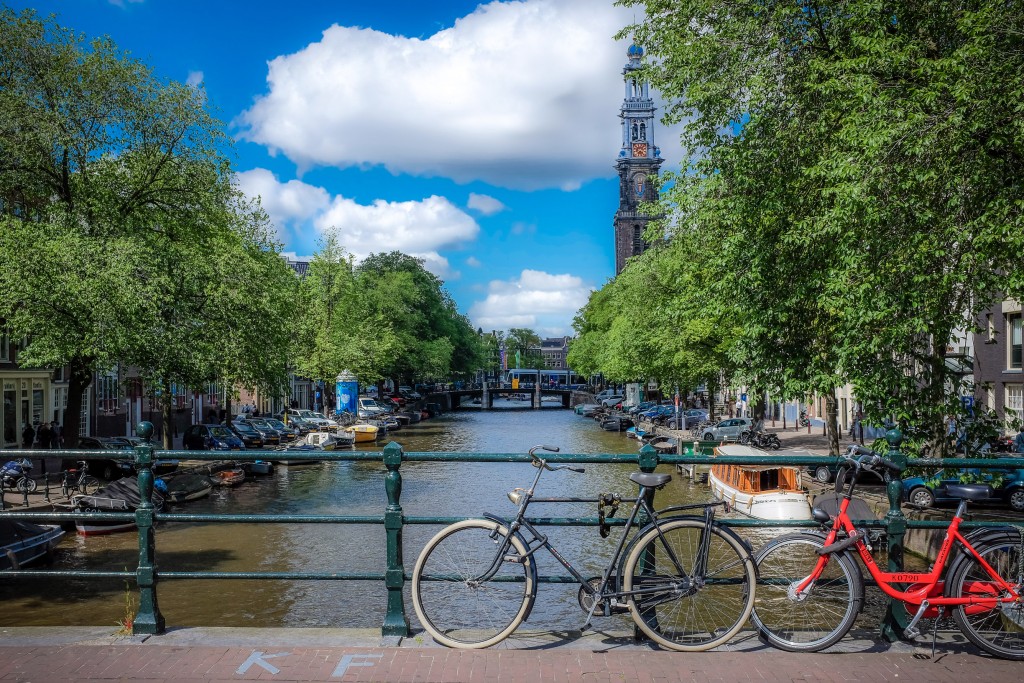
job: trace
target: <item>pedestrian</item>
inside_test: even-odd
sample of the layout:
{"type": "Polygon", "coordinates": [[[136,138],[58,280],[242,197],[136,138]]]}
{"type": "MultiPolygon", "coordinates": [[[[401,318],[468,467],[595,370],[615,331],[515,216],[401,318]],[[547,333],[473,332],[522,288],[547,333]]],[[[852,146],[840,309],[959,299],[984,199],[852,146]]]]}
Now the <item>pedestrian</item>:
{"type": "Polygon", "coordinates": [[[49,424],[43,421],[37,432],[36,437],[39,449],[49,449],[50,447],[51,434],[49,424]]]}
{"type": "Polygon", "coordinates": [[[1024,430],[1021,430],[1016,436],[1014,440],[1014,448],[1015,452],[1020,453],[1024,453],[1024,430]]]}
{"type": "Polygon", "coordinates": [[[60,449],[62,445],[62,433],[61,428],[57,421],[53,420],[50,425],[51,439],[50,449],[60,449]]]}
{"type": "Polygon", "coordinates": [[[35,438],[35,430],[30,423],[26,422],[22,435],[23,448],[27,449],[31,449],[35,438]]]}

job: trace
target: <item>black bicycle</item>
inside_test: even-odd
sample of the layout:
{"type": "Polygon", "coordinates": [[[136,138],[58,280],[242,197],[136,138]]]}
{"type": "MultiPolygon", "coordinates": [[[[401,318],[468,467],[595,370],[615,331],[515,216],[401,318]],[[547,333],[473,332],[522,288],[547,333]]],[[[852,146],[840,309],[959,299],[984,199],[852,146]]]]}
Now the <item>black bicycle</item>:
{"type": "Polygon", "coordinates": [[[71,494],[76,492],[86,495],[94,493],[99,489],[99,480],[88,474],[88,465],[87,461],[77,461],[78,468],[70,468],[62,472],[62,478],[61,483],[62,493],[65,498],[69,498],[71,494]]]}
{"type": "Polygon", "coordinates": [[[537,446],[529,450],[533,465],[539,470],[530,489],[516,488],[507,495],[519,509],[509,521],[490,514],[450,525],[434,536],[419,555],[412,577],[412,600],[421,624],[438,643],[457,648],[482,648],[501,642],[527,619],[534,605],[538,582],[535,553],[543,547],[580,583],[578,602],[587,615],[583,630],[589,629],[592,617],[628,612],[639,628],[660,646],[679,651],[702,651],[724,644],[742,628],[753,610],[756,569],[749,549],[735,533],[715,522],[715,509],[725,502],[676,506],[655,511],[649,503],[655,491],[670,482],[670,474],[634,472],[629,478],[641,488],[637,499],[625,499],[606,494],[596,498],[537,498],[534,493],[542,473],[556,470],[585,471],[569,465],[552,466],[535,454],[538,449],[558,453],[558,447],[537,446]],[[634,504],[612,557],[600,577],[587,578],[578,572],[525,516],[530,503],[566,503],[597,502],[603,525],[607,507],[613,517],[620,501],[634,504]],[[700,508],[702,516],[660,516],[700,508]],[[641,511],[650,521],[631,536],[641,511]]]}

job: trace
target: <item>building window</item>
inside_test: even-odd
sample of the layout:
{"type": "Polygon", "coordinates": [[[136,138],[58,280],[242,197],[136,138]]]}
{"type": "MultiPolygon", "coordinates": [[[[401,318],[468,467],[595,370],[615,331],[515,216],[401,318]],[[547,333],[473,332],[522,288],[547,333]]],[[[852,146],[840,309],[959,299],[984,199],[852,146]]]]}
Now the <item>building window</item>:
{"type": "Polygon", "coordinates": [[[1022,317],[1019,313],[1007,317],[1009,346],[1008,347],[1008,368],[1018,370],[1022,369],[1022,317]]]}
{"type": "Polygon", "coordinates": [[[0,335],[0,361],[5,362],[10,362],[10,340],[8,334],[0,335]]]}
{"type": "Polygon", "coordinates": [[[102,412],[113,413],[116,411],[118,403],[118,384],[116,375],[105,374],[98,377],[96,387],[97,409],[102,412]]]}
{"type": "Polygon", "coordinates": [[[1024,409],[1024,385],[1020,384],[1005,384],[1006,396],[1005,411],[1006,413],[1005,418],[1009,423],[1013,418],[1021,416],[1024,409]],[[1013,415],[1009,414],[1009,411],[1014,411],[1013,415]]]}

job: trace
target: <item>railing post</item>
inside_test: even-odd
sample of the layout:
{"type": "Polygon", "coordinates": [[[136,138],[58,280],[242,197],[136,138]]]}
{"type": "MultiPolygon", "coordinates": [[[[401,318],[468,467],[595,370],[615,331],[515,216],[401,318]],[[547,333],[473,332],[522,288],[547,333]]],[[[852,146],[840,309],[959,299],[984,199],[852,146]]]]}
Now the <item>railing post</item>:
{"type": "MultiPolygon", "coordinates": [[[[640,449],[638,457],[638,464],[641,471],[645,473],[653,473],[659,462],[658,452],[650,444],[646,444],[640,449]]],[[[656,561],[652,552],[650,557],[641,558],[639,569],[642,574],[654,573],[656,561]]],[[[645,503],[653,509],[654,489],[646,489],[643,498],[645,503]]],[[[641,508],[636,521],[639,528],[643,528],[650,520],[641,508]]],[[[638,626],[634,625],[634,640],[639,641],[646,640],[646,635],[640,630],[638,626]]]]}
{"type": "Polygon", "coordinates": [[[392,441],[384,448],[383,459],[387,472],[385,481],[388,503],[385,514],[385,527],[387,538],[387,568],[385,578],[385,584],[388,592],[387,611],[382,628],[382,636],[409,636],[409,621],[405,611],[403,594],[404,584],[404,569],[402,543],[403,513],[400,502],[402,479],[399,469],[403,458],[401,445],[392,441]]]}
{"type": "Polygon", "coordinates": [[[149,442],[154,430],[153,425],[146,420],[136,426],[136,433],[145,441],[135,448],[135,456],[140,502],[135,513],[139,544],[139,559],[136,575],[140,595],[139,607],[132,624],[132,632],[136,634],[162,634],[165,629],[165,622],[158,605],[156,585],[154,512],[152,497],[154,482],[154,476],[152,468],[153,456],[153,446],[149,442]]]}
{"type": "MultiPolygon", "coordinates": [[[[888,572],[898,572],[903,570],[903,544],[907,523],[901,509],[901,504],[903,484],[901,474],[897,473],[887,486],[887,493],[890,506],[885,518],[887,526],[888,572]]],[[[904,632],[909,622],[903,602],[895,598],[890,598],[886,613],[880,626],[881,636],[890,642],[895,642],[904,638],[904,632]]],[[[899,450],[903,437],[899,429],[892,429],[885,434],[889,447],[886,458],[902,468],[906,466],[906,456],[899,450]]]]}

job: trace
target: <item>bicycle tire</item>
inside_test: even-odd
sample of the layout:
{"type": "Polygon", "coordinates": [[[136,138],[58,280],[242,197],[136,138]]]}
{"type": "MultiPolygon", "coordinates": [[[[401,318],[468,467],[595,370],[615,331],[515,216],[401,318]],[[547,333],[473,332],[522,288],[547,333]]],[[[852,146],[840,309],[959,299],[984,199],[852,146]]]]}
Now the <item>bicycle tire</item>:
{"type": "MultiPolygon", "coordinates": [[[[474,649],[487,647],[502,641],[523,622],[531,606],[536,588],[533,579],[532,559],[527,557],[520,562],[502,562],[497,574],[485,583],[475,584],[469,580],[479,576],[490,566],[501,541],[496,542],[491,535],[506,536],[509,530],[497,522],[481,520],[465,520],[444,528],[430,540],[419,555],[413,572],[411,593],[416,614],[421,624],[436,642],[453,648],[474,649]]],[[[511,551],[523,558],[527,550],[519,539],[513,535],[511,551]]]]}
{"type": "Polygon", "coordinates": [[[98,479],[90,475],[83,477],[76,487],[79,492],[86,495],[95,494],[100,487],[100,483],[98,479]]]}
{"type": "Polygon", "coordinates": [[[702,519],[675,519],[664,521],[644,532],[634,545],[623,566],[623,588],[635,623],[651,640],[668,649],[692,652],[708,650],[727,642],[743,627],[752,612],[756,582],[756,571],[753,559],[743,542],[734,534],[720,527],[712,526],[705,573],[691,584],[690,578],[695,576],[700,553],[700,536],[706,525],[702,519]],[[680,576],[678,569],[664,573],[665,566],[673,564],[673,554],[685,575],[680,576]],[[633,590],[640,591],[638,595],[627,595],[633,590]]]}
{"type": "MultiPolygon", "coordinates": [[[[1018,602],[1006,604],[999,608],[986,610],[968,605],[953,606],[952,618],[962,633],[978,647],[1000,658],[1015,660],[1024,660],[1024,605],[1018,602]]],[[[1024,588],[1022,578],[1018,575],[1021,568],[1019,556],[1022,538],[1016,533],[1007,532],[974,544],[975,549],[995,571],[1016,589],[1019,594],[1024,588]]],[[[958,562],[951,566],[948,577],[945,582],[945,592],[948,597],[987,596],[1000,595],[987,572],[974,557],[963,554],[958,562]]]]}
{"type": "Polygon", "coordinates": [[[16,483],[16,488],[19,493],[33,493],[37,487],[37,482],[33,479],[27,476],[21,476],[16,483]]]}
{"type": "Polygon", "coordinates": [[[759,577],[754,609],[751,617],[762,638],[774,647],[791,652],[815,652],[829,647],[844,637],[852,627],[864,601],[863,579],[855,561],[845,553],[832,554],[820,577],[806,596],[799,600],[790,594],[791,585],[808,576],[819,559],[818,550],[824,546],[824,538],[816,534],[798,533],[784,535],[770,542],[755,554],[759,577]]]}

